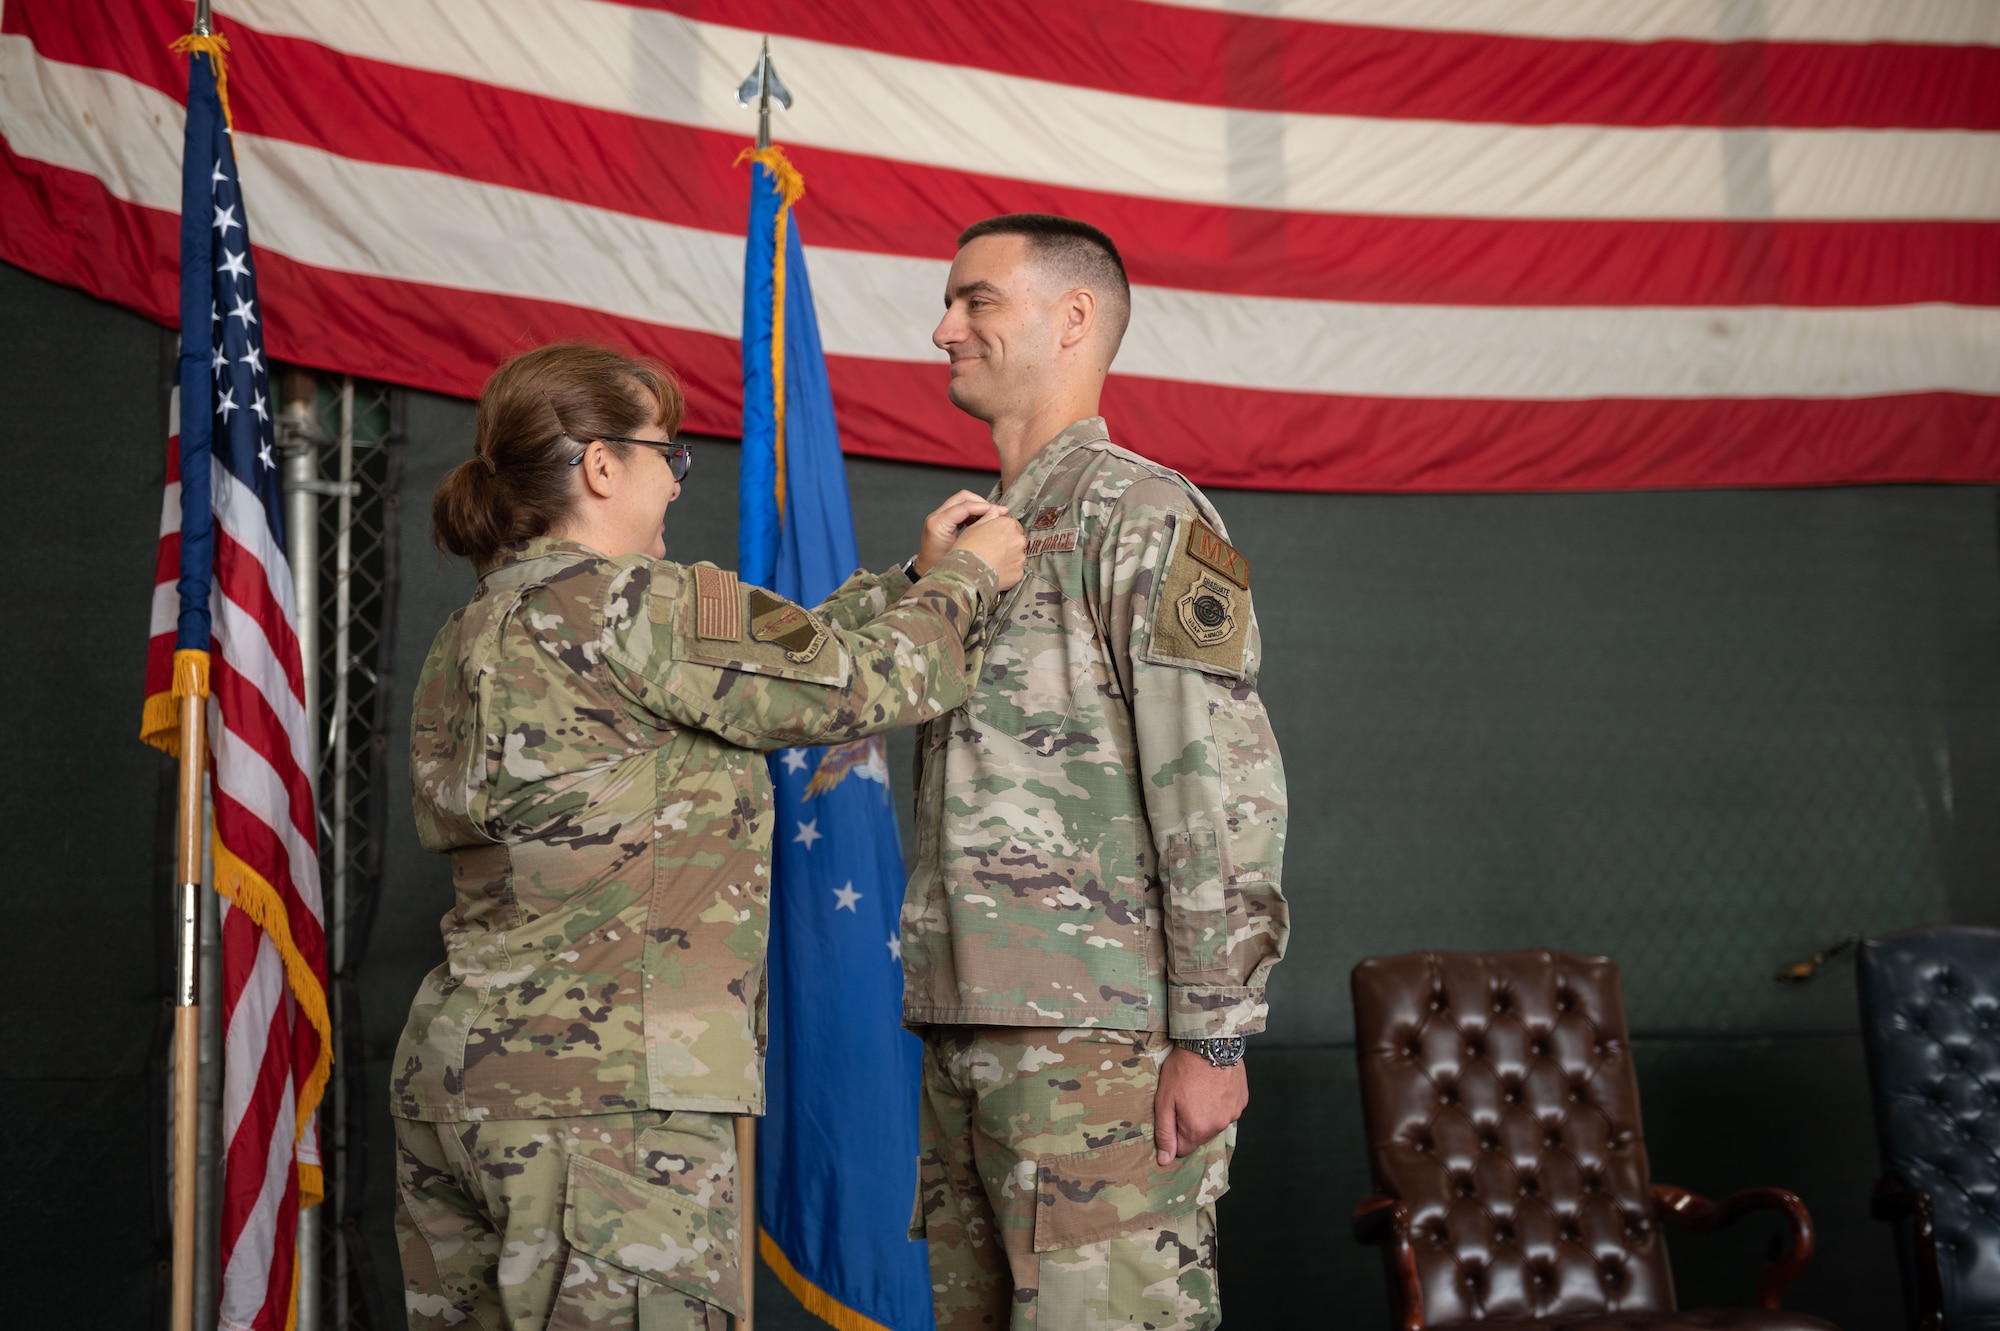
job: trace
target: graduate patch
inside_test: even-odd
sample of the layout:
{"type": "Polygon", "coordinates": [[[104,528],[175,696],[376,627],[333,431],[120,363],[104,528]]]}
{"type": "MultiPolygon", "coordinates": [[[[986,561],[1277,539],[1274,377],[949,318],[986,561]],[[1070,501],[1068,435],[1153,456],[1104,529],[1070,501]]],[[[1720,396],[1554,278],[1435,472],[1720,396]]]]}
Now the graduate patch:
{"type": "Polygon", "coordinates": [[[1076,528],[1031,536],[1026,543],[1025,556],[1030,557],[1053,551],[1073,551],[1077,548],[1078,533],[1076,528]]]}
{"type": "Polygon", "coordinates": [[[1221,580],[1205,574],[1199,576],[1174,603],[1181,626],[1192,643],[1201,648],[1213,648],[1227,641],[1237,632],[1237,622],[1234,600],[1237,588],[1221,580]]]}
{"type": "Polygon", "coordinates": [[[1045,531],[1054,528],[1060,521],[1065,511],[1063,507],[1057,506],[1040,510],[1027,525],[1029,531],[1045,531]]]}
{"type": "Polygon", "coordinates": [[[750,594],[751,636],[755,640],[774,644],[784,649],[787,658],[797,664],[808,664],[821,652],[829,635],[827,629],[815,615],[799,606],[760,589],[753,589],[750,594]]]}
{"type": "Polygon", "coordinates": [[[1193,558],[1232,581],[1239,588],[1249,590],[1250,577],[1247,559],[1198,517],[1192,523],[1187,549],[1193,558]]]}

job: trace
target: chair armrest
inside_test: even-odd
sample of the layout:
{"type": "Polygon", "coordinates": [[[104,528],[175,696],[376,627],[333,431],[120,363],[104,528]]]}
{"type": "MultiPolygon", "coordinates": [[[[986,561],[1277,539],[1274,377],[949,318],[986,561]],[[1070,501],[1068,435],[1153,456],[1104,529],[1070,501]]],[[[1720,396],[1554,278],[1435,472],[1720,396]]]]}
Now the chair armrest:
{"type": "Polygon", "coordinates": [[[1423,1331],[1425,1323],[1410,1231],[1410,1213],[1407,1203],[1378,1193],[1365,1198],[1356,1206],[1353,1216],[1354,1234],[1358,1242],[1381,1245],[1394,1274],[1393,1281],[1402,1307],[1398,1310],[1400,1331],[1423,1331]]]}
{"type": "Polygon", "coordinates": [[[1938,1259],[1933,1200],[1928,1190],[1912,1187],[1899,1177],[1879,1178],[1870,1200],[1870,1214],[1876,1220],[1893,1221],[1910,1220],[1913,1224],[1913,1244],[1916,1274],[1919,1331],[1943,1331],[1943,1291],[1938,1259]]]}
{"type": "Polygon", "coordinates": [[[1815,1230],[1809,1211],[1796,1195],[1784,1189],[1761,1188],[1738,1191],[1718,1203],[1674,1186],[1655,1183],[1652,1188],[1661,1218],[1678,1228],[1692,1232],[1705,1232],[1725,1226],[1753,1210],[1777,1210],[1787,1217],[1792,1237],[1783,1257],[1765,1263],[1760,1271],[1757,1289],[1757,1306],[1767,1309],[1780,1309],[1784,1292],[1805,1272],[1816,1246],[1815,1230]]]}

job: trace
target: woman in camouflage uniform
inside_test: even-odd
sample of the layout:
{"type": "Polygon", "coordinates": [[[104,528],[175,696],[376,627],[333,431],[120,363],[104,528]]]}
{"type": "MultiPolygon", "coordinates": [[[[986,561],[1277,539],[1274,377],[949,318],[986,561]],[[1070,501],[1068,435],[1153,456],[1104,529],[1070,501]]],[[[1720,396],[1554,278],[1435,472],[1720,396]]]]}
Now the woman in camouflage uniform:
{"type": "Polygon", "coordinates": [[[457,905],[442,923],[448,959],[424,980],[394,1059],[392,1097],[398,1144],[398,1226],[410,1326],[537,1330],[716,1328],[738,1304],[744,1241],[737,1203],[733,1116],[761,1112],[772,800],[763,749],[845,742],[950,712],[967,695],[967,641],[996,595],[1022,575],[1022,529],[989,503],[961,493],[931,516],[914,570],[857,576],[810,611],[709,566],[663,560],[663,518],[688,468],[688,450],[671,442],[683,400],[663,368],[588,346],[556,346],[525,354],[497,371],[480,402],[474,454],[439,486],[432,515],[439,546],[473,561],[481,582],[436,638],[416,693],[411,752],[416,822],[425,848],[451,855],[457,905]]]}

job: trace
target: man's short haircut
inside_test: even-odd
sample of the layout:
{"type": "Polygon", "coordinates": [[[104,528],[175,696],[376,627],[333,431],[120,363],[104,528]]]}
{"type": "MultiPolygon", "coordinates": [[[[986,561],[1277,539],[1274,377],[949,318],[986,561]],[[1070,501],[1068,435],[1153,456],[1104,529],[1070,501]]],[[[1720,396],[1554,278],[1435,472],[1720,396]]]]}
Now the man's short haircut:
{"type": "Polygon", "coordinates": [[[1130,286],[1122,259],[1113,240],[1099,228],[1073,218],[1041,213],[1016,213],[987,218],[965,229],[958,238],[959,248],[982,236],[1017,235],[1025,238],[1030,255],[1068,287],[1088,287],[1099,299],[1114,353],[1130,320],[1130,286]]]}

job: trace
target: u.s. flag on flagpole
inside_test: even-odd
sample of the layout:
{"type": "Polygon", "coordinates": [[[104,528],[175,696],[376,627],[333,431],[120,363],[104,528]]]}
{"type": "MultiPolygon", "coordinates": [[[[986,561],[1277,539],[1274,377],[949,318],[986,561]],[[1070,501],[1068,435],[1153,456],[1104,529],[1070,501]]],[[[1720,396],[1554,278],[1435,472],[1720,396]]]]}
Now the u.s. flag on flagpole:
{"type": "Polygon", "coordinates": [[[287,559],[268,372],[247,223],[222,92],[224,42],[199,36],[175,44],[190,53],[181,219],[181,352],[153,606],[142,736],[170,753],[178,749],[178,707],[207,696],[215,888],[222,895],[223,1173],[219,1214],[223,1276],[218,1325],[226,1331],[284,1331],[296,1301],[298,1208],[319,1202],[322,1188],[314,1115],[329,1073],[331,1044],[325,993],[325,946],[297,615],[287,559]]]}
{"type": "MultiPolygon", "coordinates": [[[[905,874],[882,741],[878,738],[838,746],[785,749],[771,757],[774,803],[767,1114],[758,1132],[757,1205],[761,1255],[808,1310],[842,1331],[929,1331],[934,1326],[926,1249],[906,1236],[916,1179],[919,1043],[901,1028],[900,912],[905,874]]],[[[825,598],[858,564],[840,443],[803,249],[791,209],[804,185],[780,149],[753,153],[743,324],[744,419],[739,539],[740,576],[809,606],[825,598]]]]}

